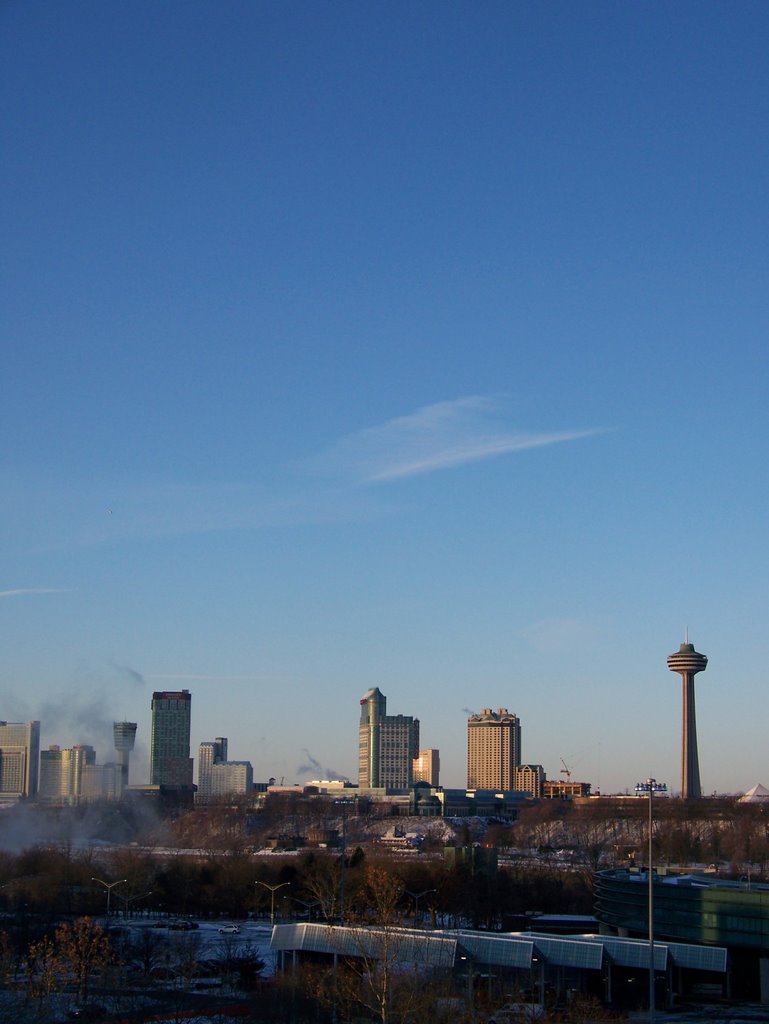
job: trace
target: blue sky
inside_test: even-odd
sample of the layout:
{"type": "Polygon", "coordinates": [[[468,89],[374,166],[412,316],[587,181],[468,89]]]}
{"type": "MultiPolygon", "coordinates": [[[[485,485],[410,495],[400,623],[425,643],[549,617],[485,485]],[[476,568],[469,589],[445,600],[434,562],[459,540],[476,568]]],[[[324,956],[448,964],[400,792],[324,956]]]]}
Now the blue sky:
{"type": "Polygon", "coordinates": [[[649,774],[679,786],[680,685],[664,664],[686,630],[711,663],[696,685],[701,771],[705,791],[740,792],[769,777],[764,708],[767,670],[767,383],[769,188],[769,11],[764,3],[365,3],[27,2],[0,8],[0,52],[3,401],[0,405],[0,718],[42,718],[43,743],[95,742],[100,761],[110,757],[106,727],[116,717],[140,723],[131,781],[146,780],[151,691],[187,687],[193,694],[193,743],[228,735],[230,756],[253,761],[256,779],[356,775],[359,697],[378,684],[392,712],[420,717],[422,746],[440,748],[445,785],[464,785],[467,712],[506,706],[522,718],[523,757],[558,778],[563,763],[604,791],[623,790],[649,774]]]}

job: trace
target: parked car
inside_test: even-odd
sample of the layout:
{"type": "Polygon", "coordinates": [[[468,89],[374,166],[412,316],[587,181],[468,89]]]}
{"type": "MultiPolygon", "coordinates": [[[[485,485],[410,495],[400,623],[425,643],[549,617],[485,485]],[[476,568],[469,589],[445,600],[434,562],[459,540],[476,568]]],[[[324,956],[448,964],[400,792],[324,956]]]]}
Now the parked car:
{"type": "Polygon", "coordinates": [[[69,1020],[92,1021],[101,1020],[106,1012],[103,1006],[96,1004],[89,1004],[81,1006],[73,1006],[68,1010],[66,1015],[69,1020]]]}
{"type": "Polygon", "coordinates": [[[239,926],[235,924],[228,924],[218,928],[219,934],[238,934],[240,930],[239,926]]]}
{"type": "Polygon", "coordinates": [[[199,926],[196,922],[186,919],[179,919],[171,921],[168,925],[169,930],[180,930],[184,931],[197,929],[199,926]]]}

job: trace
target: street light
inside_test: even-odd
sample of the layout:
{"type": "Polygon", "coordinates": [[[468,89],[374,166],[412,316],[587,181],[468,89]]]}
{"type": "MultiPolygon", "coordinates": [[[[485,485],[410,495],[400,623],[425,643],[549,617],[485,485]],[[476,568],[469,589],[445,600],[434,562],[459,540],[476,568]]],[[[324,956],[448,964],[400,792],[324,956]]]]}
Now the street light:
{"type": "Polygon", "coordinates": [[[655,1015],[655,976],[654,943],[653,890],[653,832],[653,799],[654,793],[667,793],[667,786],[663,783],[658,783],[654,778],[649,778],[643,783],[638,783],[635,788],[636,794],[648,793],[648,860],[647,867],[648,889],[648,926],[649,948],[649,1012],[648,1021],[653,1024],[655,1015]]]}
{"type": "Polygon", "coordinates": [[[321,901],[317,901],[307,902],[296,897],[291,897],[292,901],[297,903],[304,907],[308,920],[312,920],[312,913],[315,908],[321,906],[321,901]]]}
{"type": "Polygon", "coordinates": [[[416,893],[405,889],[407,895],[411,896],[414,900],[415,904],[414,920],[415,918],[415,928],[418,927],[419,921],[419,899],[428,894],[437,892],[435,888],[416,893]]]}
{"type": "Polygon", "coordinates": [[[346,838],[347,808],[354,805],[354,800],[350,799],[336,799],[333,804],[342,808],[342,842],[340,868],[340,919],[343,925],[345,916],[346,878],[346,838]]]}
{"type": "Polygon", "coordinates": [[[124,902],[124,914],[133,913],[133,911],[129,911],[129,907],[135,902],[146,898],[153,894],[152,890],[147,892],[131,896],[123,896],[117,892],[116,895],[124,902]]]}
{"type": "Polygon", "coordinates": [[[258,880],[253,884],[260,885],[269,890],[271,894],[271,913],[270,918],[271,926],[274,927],[275,917],[275,894],[281,887],[290,886],[290,882],[281,883],[273,886],[258,880]]]}
{"type": "Polygon", "coordinates": [[[91,880],[97,882],[106,888],[106,915],[108,919],[110,915],[110,900],[112,888],[117,885],[126,883],[127,879],[118,880],[110,883],[108,883],[102,879],[91,876],[91,880]]]}

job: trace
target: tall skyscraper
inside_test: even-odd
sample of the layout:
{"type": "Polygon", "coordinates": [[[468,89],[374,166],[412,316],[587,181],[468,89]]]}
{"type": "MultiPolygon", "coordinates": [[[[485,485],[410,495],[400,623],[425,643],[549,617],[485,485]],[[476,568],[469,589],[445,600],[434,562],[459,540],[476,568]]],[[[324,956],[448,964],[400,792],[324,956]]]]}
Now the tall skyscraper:
{"type": "Polygon", "coordinates": [[[413,783],[413,761],[417,757],[419,748],[419,720],[409,716],[386,714],[386,698],[377,687],[368,690],[360,702],[361,712],[359,730],[359,786],[366,788],[408,789],[413,783]]]}
{"type": "Polygon", "coordinates": [[[151,706],[152,710],[150,783],[171,789],[193,791],[193,761],[190,755],[191,696],[188,690],[176,691],[157,691],[153,693],[151,706]]]}
{"type": "Polygon", "coordinates": [[[130,753],[134,749],[137,723],[125,722],[113,722],[113,738],[114,746],[118,756],[117,760],[119,776],[119,787],[121,796],[129,782],[129,765],[130,753]]]}
{"type": "Polygon", "coordinates": [[[688,643],[688,631],[684,642],[680,646],[679,651],[667,657],[667,664],[670,671],[680,674],[682,678],[682,738],[681,761],[681,787],[680,794],[682,799],[699,799],[702,795],[699,769],[696,725],[694,679],[696,674],[706,669],[708,661],[707,657],[695,651],[693,644],[688,643]]]}
{"type": "Polygon", "coordinates": [[[14,723],[0,721],[0,803],[17,801],[20,797],[36,797],[38,788],[40,749],[40,722],[14,723]]]}
{"type": "Polygon", "coordinates": [[[213,766],[227,761],[228,755],[228,740],[224,737],[218,737],[213,741],[205,741],[200,744],[198,750],[198,778],[196,799],[202,803],[208,802],[213,795],[212,782],[212,772],[213,766]]]}
{"type": "Polygon", "coordinates": [[[517,716],[502,708],[495,712],[488,708],[468,718],[467,749],[467,788],[475,789],[515,790],[514,771],[521,763],[521,726],[517,716]]]}

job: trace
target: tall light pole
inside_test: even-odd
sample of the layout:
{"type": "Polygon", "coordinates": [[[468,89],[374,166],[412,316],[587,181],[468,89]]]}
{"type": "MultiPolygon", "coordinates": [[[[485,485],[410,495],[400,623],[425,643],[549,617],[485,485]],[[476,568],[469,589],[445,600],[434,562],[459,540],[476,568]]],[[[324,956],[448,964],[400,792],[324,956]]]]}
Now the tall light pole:
{"type": "Polygon", "coordinates": [[[270,922],[272,927],[274,927],[275,919],[275,894],[281,887],[290,886],[290,882],[281,883],[276,885],[272,885],[257,880],[254,884],[262,886],[270,891],[271,895],[271,909],[270,922]]]}
{"type": "Polygon", "coordinates": [[[321,905],[321,901],[316,901],[308,902],[292,896],[292,901],[297,903],[304,907],[307,915],[307,919],[311,922],[313,909],[321,905]]]}
{"type": "Polygon", "coordinates": [[[345,915],[346,881],[346,838],[347,808],[355,803],[352,799],[338,799],[333,802],[342,809],[342,841],[340,867],[340,919],[342,924],[344,924],[345,915]]]}
{"type": "Polygon", "coordinates": [[[92,876],[90,880],[97,882],[106,888],[106,915],[108,919],[110,915],[110,900],[112,888],[117,885],[126,883],[127,879],[119,880],[109,883],[99,878],[92,876]]]}
{"type": "Polygon", "coordinates": [[[148,891],[148,892],[130,896],[123,896],[119,893],[115,893],[117,897],[123,901],[124,907],[124,914],[129,913],[133,916],[133,910],[129,910],[135,902],[146,898],[153,894],[152,890],[148,891]]]}
{"type": "Polygon", "coordinates": [[[649,952],[649,1012],[648,1021],[653,1024],[655,1016],[655,968],[654,945],[653,862],[653,799],[654,793],[663,793],[668,791],[665,783],[658,783],[654,778],[649,778],[643,783],[638,783],[635,788],[637,794],[648,793],[648,858],[647,869],[648,891],[648,930],[649,952]]]}
{"type": "Polygon", "coordinates": [[[415,928],[419,927],[419,899],[428,894],[437,892],[435,888],[416,893],[405,889],[406,894],[412,897],[415,903],[415,928]]]}

